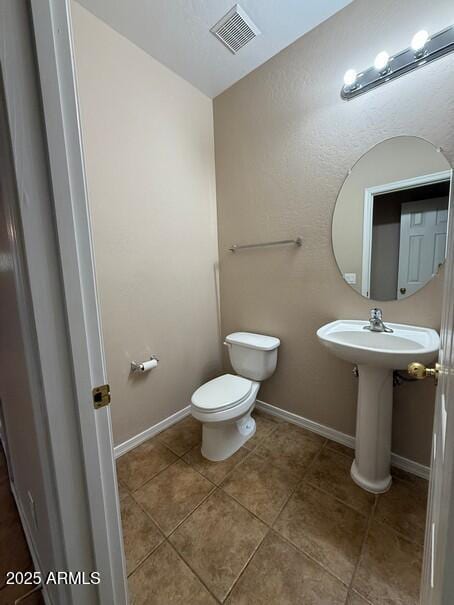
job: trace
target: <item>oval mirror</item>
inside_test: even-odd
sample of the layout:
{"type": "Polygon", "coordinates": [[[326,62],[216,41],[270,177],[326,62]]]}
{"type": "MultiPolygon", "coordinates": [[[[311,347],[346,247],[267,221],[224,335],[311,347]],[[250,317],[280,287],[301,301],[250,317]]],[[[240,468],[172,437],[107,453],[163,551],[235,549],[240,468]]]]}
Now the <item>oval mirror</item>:
{"type": "Polygon", "coordinates": [[[451,166],[440,149],[423,139],[411,136],[400,136],[383,141],[364,154],[351,169],[338,194],[332,222],[332,244],[338,266],[344,280],[360,294],[367,298],[382,301],[386,301],[406,298],[420,289],[437,273],[445,259],[451,166]]]}

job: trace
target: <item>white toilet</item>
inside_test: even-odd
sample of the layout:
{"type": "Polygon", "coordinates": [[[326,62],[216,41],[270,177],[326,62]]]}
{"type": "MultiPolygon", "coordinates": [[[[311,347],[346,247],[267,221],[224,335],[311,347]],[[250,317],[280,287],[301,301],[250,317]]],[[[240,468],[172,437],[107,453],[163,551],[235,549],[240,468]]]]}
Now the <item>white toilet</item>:
{"type": "Polygon", "coordinates": [[[210,461],[225,460],[238,450],[255,432],[255,421],[251,416],[261,382],[273,375],[277,362],[277,352],[280,342],[278,338],[246,332],[237,332],[227,336],[225,340],[232,366],[239,375],[225,374],[204,384],[196,390],[191,399],[191,415],[203,423],[201,454],[210,461]]]}

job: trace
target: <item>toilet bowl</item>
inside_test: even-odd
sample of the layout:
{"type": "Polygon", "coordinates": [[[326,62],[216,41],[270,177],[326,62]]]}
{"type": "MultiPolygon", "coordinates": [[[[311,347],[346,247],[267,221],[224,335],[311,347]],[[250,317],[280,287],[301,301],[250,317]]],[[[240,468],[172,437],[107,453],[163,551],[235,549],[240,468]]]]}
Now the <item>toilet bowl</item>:
{"type": "Polygon", "coordinates": [[[226,336],[225,343],[228,347],[231,363],[238,375],[224,374],[204,384],[196,390],[191,399],[191,414],[202,423],[202,441],[201,452],[204,457],[212,461],[222,461],[234,454],[243,444],[255,434],[255,421],[251,416],[261,382],[273,374],[277,363],[277,349],[280,344],[279,338],[244,332],[238,332],[226,336]]]}

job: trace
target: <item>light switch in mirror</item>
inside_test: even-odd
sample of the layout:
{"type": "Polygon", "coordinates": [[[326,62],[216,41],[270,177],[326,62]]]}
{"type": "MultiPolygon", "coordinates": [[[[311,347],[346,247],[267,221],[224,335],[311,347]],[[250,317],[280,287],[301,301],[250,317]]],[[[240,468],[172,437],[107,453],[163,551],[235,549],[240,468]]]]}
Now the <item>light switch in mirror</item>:
{"type": "Polygon", "coordinates": [[[409,136],[401,136],[388,139],[378,144],[361,157],[350,171],[339,192],[333,216],[332,231],[333,248],[337,263],[344,280],[360,294],[367,298],[382,301],[403,299],[416,292],[435,276],[445,259],[445,255],[450,191],[451,167],[441,150],[422,138],[409,136]]]}

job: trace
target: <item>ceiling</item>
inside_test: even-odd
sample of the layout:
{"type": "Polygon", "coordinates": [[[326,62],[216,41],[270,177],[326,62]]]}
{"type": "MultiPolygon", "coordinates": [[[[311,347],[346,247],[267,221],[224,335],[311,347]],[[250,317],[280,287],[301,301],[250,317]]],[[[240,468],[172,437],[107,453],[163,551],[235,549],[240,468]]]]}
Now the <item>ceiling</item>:
{"type": "Polygon", "coordinates": [[[210,32],[210,28],[235,4],[233,0],[77,0],[87,9],[125,37],[210,97],[216,96],[310,30],[347,5],[352,0],[242,0],[238,3],[254,21],[262,33],[234,55],[210,32]]]}

